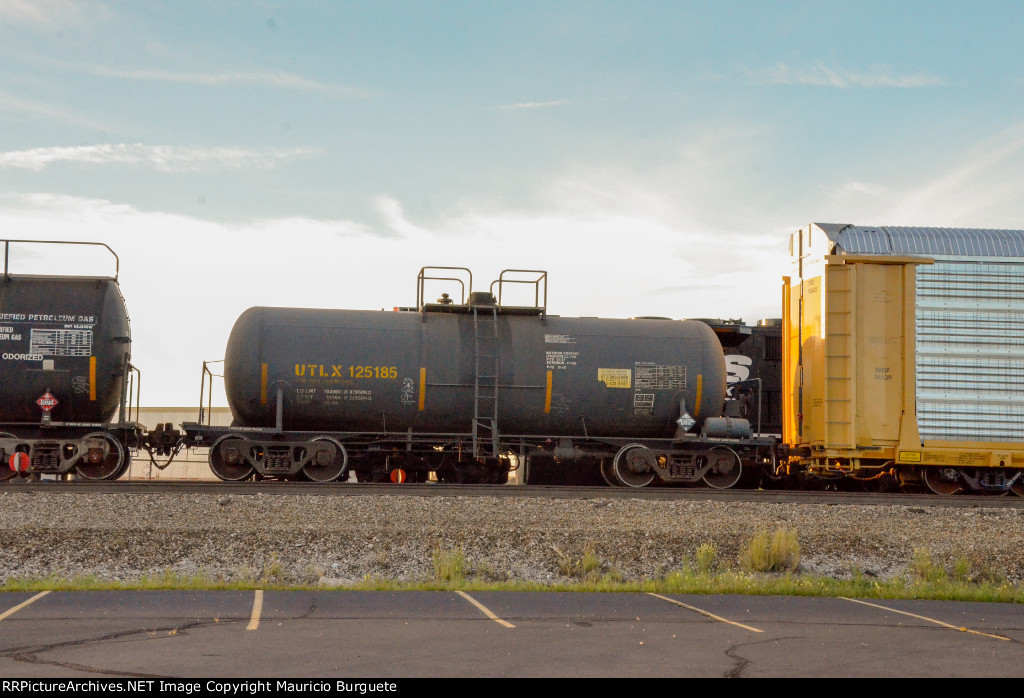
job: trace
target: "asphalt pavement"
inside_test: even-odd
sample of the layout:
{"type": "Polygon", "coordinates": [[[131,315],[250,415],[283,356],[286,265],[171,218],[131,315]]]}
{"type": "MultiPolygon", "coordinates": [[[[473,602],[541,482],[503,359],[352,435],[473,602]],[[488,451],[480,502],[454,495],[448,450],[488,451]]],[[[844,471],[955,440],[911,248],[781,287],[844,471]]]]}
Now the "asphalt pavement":
{"type": "Polygon", "coordinates": [[[973,677],[1024,676],[1024,606],[1012,604],[830,598],[690,595],[627,593],[483,592],[379,592],[330,590],[322,591],[166,591],[12,592],[0,594],[0,677],[183,679],[477,677],[973,677]]]}

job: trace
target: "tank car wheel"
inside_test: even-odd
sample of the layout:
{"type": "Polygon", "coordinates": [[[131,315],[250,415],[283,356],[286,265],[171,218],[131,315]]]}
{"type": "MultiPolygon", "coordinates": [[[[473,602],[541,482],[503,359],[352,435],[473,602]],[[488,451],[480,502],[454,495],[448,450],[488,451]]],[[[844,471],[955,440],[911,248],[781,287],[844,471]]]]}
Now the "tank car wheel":
{"type": "Polygon", "coordinates": [[[86,435],[83,439],[103,439],[107,441],[110,447],[105,457],[98,449],[87,449],[85,454],[76,462],[75,469],[82,478],[88,480],[105,480],[114,479],[124,472],[122,468],[126,460],[126,451],[123,445],[110,434],[102,432],[95,432],[86,435]]]}
{"type": "Polygon", "coordinates": [[[244,436],[228,434],[220,438],[210,447],[209,456],[209,463],[211,470],[216,477],[223,481],[239,481],[247,479],[253,474],[254,470],[244,459],[239,463],[229,463],[225,455],[222,443],[228,439],[248,440],[244,436]]]}
{"type": "Polygon", "coordinates": [[[621,486],[614,474],[612,465],[613,463],[611,459],[605,458],[601,458],[599,466],[600,474],[605,483],[609,486],[614,487],[619,487],[621,486]]]}
{"type": "Polygon", "coordinates": [[[484,468],[483,480],[484,484],[488,484],[503,485],[508,483],[509,477],[509,467],[499,459],[487,459],[484,468]]]}
{"type": "Polygon", "coordinates": [[[518,480],[520,485],[538,484],[532,480],[533,473],[531,471],[533,457],[528,457],[523,462],[519,470],[518,480]]]}
{"type": "Polygon", "coordinates": [[[922,479],[926,485],[933,493],[944,496],[952,495],[962,491],[963,488],[958,471],[952,468],[924,468],[922,471],[922,479]]]}
{"type": "Polygon", "coordinates": [[[455,480],[458,484],[484,484],[486,480],[487,471],[484,465],[474,462],[466,461],[461,464],[454,466],[456,475],[455,480]]]}
{"type": "Polygon", "coordinates": [[[306,478],[314,482],[326,483],[336,480],[345,472],[348,462],[348,455],[343,445],[337,440],[324,436],[318,436],[311,440],[315,442],[327,442],[334,445],[337,451],[333,459],[329,463],[323,464],[310,463],[303,467],[302,472],[306,478]]]}
{"type": "Polygon", "coordinates": [[[124,455],[123,461],[117,472],[111,476],[110,480],[118,480],[128,472],[132,461],[132,455],[130,450],[126,449],[124,455]]]}
{"type": "Polygon", "coordinates": [[[558,466],[554,459],[548,456],[544,456],[532,455],[527,458],[524,470],[525,475],[524,479],[524,483],[529,485],[546,486],[561,484],[558,477],[558,466]]]}
{"type": "MultiPolygon", "coordinates": [[[[0,481],[4,481],[15,477],[18,473],[10,467],[10,459],[14,454],[13,452],[9,453],[3,450],[0,454],[2,457],[2,462],[0,462],[0,481]]],[[[14,435],[6,432],[0,432],[0,438],[15,438],[14,435]]]]}
{"type": "Polygon", "coordinates": [[[741,458],[732,449],[722,446],[710,448],[709,458],[711,466],[702,477],[705,484],[714,489],[728,489],[736,485],[740,479],[743,471],[741,458]]]}
{"type": "Polygon", "coordinates": [[[437,483],[440,484],[450,484],[456,482],[456,471],[454,465],[457,456],[454,448],[450,444],[445,445],[439,459],[435,460],[433,467],[437,483]]]}
{"type": "Polygon", "coordinates": [[[440,484],[450,483],[454,481],[454,472],[450,464],[442,463],[435,468],[435,475],[437,483],[440,484]]]}
{"type": "Polygon", "coordinates": [[[655,479],[655,475],[646,456],[643,452],[649,450],[646,446],[639,444],[630,444],[621,448],[614,458],[612,465],[612,471],[616,480],[620,485],[628,487],[643,487],[648,485],[655,479]]]}

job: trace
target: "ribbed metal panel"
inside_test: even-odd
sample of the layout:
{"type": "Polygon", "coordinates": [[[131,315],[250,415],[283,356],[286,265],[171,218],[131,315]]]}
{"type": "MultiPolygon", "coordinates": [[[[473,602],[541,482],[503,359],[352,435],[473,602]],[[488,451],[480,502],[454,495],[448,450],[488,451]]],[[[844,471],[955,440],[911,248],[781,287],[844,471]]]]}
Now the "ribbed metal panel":
{"type": "MultiPolygon", "coordinates": [[[[916,298],[916,342],[917,418],[921,439],[996,442],[1024,442],[1024,259],[1012,263],[942,263],[918,266],[916,298]]],[[[983,251],[973,247],[977,255],[998,256],[993,246],[983,251]]]]}
{"type": "Polygon", "coordinates": [[[916,227],[883,227],[845,226],[838,229],[836,225],[819,225],[839,248],[838,252],[853,254],[877,254],[976,257],[996,258],[1003,257],[1024,257],[1024,230],[971,229],[916,227]]]}
{"type": "Polygon", "coordinates": [[[889,234],[882,228],[869,228],[846,226],[836,234],[828,236],[844,251],[851,254],[893,254],[892,247],[889,234]]]}

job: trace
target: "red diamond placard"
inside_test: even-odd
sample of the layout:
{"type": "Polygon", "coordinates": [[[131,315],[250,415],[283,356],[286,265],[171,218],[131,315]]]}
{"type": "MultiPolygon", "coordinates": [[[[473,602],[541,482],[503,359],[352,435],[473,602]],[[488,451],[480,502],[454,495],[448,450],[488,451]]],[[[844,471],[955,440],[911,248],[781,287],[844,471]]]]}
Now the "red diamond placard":
{"type": "Polygon", "coordinates": [[[48,412],[54,408],[58,403],[57,399],[47,391],[44,395],[41,396],[35,401],[44,412],[48,412]]]}

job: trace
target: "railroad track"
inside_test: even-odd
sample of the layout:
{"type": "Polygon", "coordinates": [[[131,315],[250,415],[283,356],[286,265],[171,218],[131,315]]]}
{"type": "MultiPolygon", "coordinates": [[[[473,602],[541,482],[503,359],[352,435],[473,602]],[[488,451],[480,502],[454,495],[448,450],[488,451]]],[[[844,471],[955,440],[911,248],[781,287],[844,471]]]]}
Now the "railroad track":
{"type": "Polygon", "coordinates": [[[148,494],[279,495],[348,496],[473,497],[588,499],[632,499],[802,504],[827,504],[961,508],[1024,509],[1024,498],[1011,495],[956,495],[944,497],[928,493],[881,493],[747,489],[718,490],[706,488],[661,487],[625,488],[565,486],[525,486],[414,484],[402,485],[367,483],[248,482],[244,483],[167,481],[151,482],[18,482],[0,487],[0,492],[48,492],[102,494],[148,494]]]}

